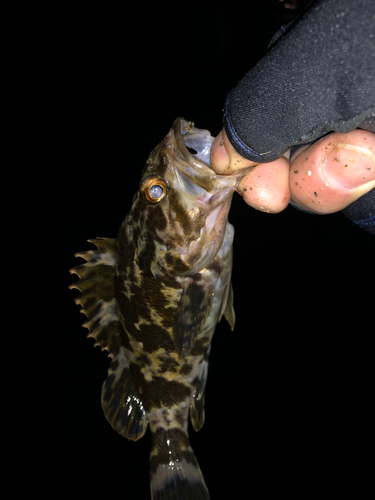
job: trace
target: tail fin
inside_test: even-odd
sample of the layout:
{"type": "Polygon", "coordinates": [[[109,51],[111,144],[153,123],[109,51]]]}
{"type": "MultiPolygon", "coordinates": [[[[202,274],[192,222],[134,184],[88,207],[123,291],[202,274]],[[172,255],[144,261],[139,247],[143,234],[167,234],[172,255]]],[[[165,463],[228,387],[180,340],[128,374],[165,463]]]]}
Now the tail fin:
{"type": "Polygon", "coordinates": [[[210,496],[198,463],[190,446],[188,450],[184,452],[184,458],[175,460],[168,463],[160,463],[158,455],[155,456],[151,455],[151,496],[152,500],[209,500],[210,496]]]}

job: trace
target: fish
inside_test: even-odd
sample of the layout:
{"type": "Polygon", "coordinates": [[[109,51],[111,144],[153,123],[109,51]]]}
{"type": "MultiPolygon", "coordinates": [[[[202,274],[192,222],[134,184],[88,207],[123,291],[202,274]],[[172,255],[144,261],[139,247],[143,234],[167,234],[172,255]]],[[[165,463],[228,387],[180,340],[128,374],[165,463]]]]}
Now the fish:
{"type": "Polygon", "coordinates": [[[196,128],[194,123],[178,117],[168,134],[150,154],[143,169],[139,185],[128,214],[122,223],[116,238],[97,238],[88,241],[94,244],[95,249],[75,254],[86,262],[70,270],[80,278],[70,286],[82,292],[75,300],[87,318],[83,325],[89,329],[89,334],[111,359],[107,377],[102,386],[101,403],[106,418],[115,430],[127,439],[136,441],[141,438],[149,427],[151,434],[150,469],[151,500],[209,500],[209,494],[203,475],[189,441],[188,430],[189,417],[195,432],[202,428],[205,418],[205,391],[211,342],[217,324],[224,315],[233,331],[235,323],[231,280],[234,230],[228,219],[232,198],[240,179],[239,175],[217,175],[210,166],[210,150],[214,139],[208,130],[196,128]]]}

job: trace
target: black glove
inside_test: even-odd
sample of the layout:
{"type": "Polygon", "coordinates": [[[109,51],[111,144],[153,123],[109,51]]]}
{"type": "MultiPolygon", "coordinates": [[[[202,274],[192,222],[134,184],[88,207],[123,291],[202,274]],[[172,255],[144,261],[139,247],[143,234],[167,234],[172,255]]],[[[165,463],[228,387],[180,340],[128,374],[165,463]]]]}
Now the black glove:
{"type": "MultiPolygon", "coordinates": [[[[266,54],[246,75],[230,93],[225,104],[224,115],[224,127],[231,144],[240,155],[253,161],[264,163],[277,159],[293,146],[311,142],[333,131],[347,133],[359,127],[375,132],[375,0],[316,0],[284,31],[274,38],[266,54]]],[[[372,216],[374,212],[373,200],[371,204],[372,216]]],[[[365,215],[361,208],[361,218],[365,215]]],[[[368,198],[374,200],[373,195],[368,198]]]]}

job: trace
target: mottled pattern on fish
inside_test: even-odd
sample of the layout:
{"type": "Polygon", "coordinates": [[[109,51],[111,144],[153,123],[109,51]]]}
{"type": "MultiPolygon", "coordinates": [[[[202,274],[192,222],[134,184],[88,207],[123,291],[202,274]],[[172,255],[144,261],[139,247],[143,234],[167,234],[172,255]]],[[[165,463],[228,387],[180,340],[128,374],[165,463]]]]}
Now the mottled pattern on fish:
{"type": "Polygon", "coordinates": [[[199,430],[204,422],[204,397],[211,341],[217,323],[224,313],[233,330],[234,324],[231,283],[233,228],[227,221],[232,195],[239,180],[234,176],[218,176],[207,165],[212,138],[208,132],[197,129],[186,121],[178,119],[165,139],[150,155],[143,171],[139,190],[116,238],[91,240],[98,249],[78,254],[88,262],[71,270],[81,278],[73,287],[83,292],[76,300],[88,317],[85,324],[101,349],[107,349],[112,360],[102,391],[102,404],[106,417],[114,428],[128,439],[136,440],[143,436],[149,423],[152,439],[150,459],[151,495],[153,500],[170,499],[209,499],[208,491],[188,438],[188,421],[189,413],[194,430],[199,430]],[[196,149],[197,154],[191,155],[186,146],[196,149]]]}

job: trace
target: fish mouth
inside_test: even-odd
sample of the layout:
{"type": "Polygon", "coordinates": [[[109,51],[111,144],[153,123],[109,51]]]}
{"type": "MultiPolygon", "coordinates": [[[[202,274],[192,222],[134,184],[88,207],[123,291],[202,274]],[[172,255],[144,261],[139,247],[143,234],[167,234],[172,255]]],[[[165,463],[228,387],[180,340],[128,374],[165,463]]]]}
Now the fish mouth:
{"type": "Polygon", "coordinates": [[[195,128],[195,124],[182,118],[177,118],[174,123],[167,142],[169,146],[169,152],[173,158],[173,163],[178,182],[190,201],[186,205],[187,213],[199,210],[205,221],[200,232],[200,236],[194,240],[186,247],[180,249],[180,257],[188,266],[190,270],[183,275],[191,275],[206,267],[215,257],[223,242],[233,193],[237,188],[241,175],[219,175],[210,166],[210,155],[213,138],[208,130],[195,128]]]}
{"type": "Polygon", "coordinates": [[[195,128],[195,124],[182,118],[177,118],[174,122],[173,126],[174,138],[177,146],[174,151],[177,160],[174,164],[182,175],[181,181],[186,191],[195,197],[202,191],[197,188],[201,188],[210,195],[205,198],[203,213],[208,213],[215,209],[222,204],[233,194],[237,187],[241,176],[237,175],[221,175],[216,173],[210,166],[210,159],[211,147],[214,139],[208,130],[195,128]],[[186,177],[191,181],[187,181],[186,177]]]}
{"type": "Polygon", "coordinates": [[[173,128],[174,134],[177,145],[177,152],[182,156],[181,160],[185,160],[187,163],[184,173],[190,177],[193,182],[209,192],[215,189],[216,173],[211,169],[209,165],[211,145],[214,139],[208,130],[196,129],[194,122],[188,122],[182,118],[178,118],[174,121],[173,128]]]}
{"type": "Polygon", "coordinates": [[[177,162],[177,166],[181,172],[188,176],[193,183],[201,187],[209,193],[217,192],[222,189],[231,188],[233,193],[239,183],[239,176],[228,175],[226,176],[217,174],[210,166],[210,159],[211,147],[214,139],[208,130],[195,128],[195,124],[182,118],[178,118],[174,121],[173,130],[177,147],[176,152],[177,159],[183,160],[181,162],[177,162]]]}

